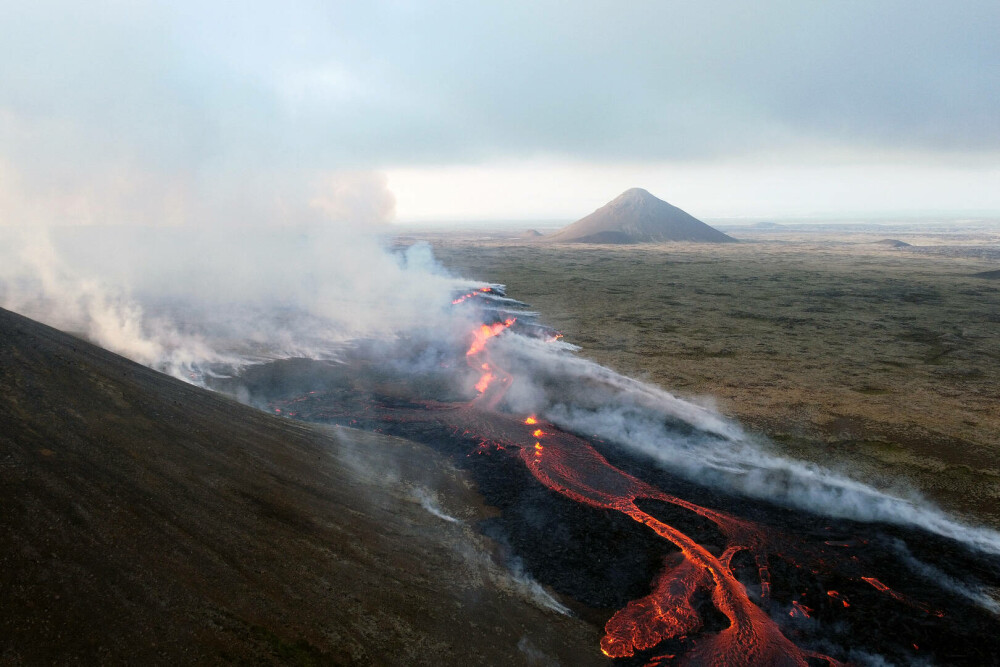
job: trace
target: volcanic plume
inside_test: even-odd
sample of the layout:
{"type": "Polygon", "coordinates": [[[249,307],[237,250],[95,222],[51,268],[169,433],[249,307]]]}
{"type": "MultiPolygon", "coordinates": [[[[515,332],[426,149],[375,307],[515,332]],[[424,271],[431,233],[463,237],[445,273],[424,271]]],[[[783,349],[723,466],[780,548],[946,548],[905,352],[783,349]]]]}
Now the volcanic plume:
{"type": "Polygon", "coordinates": [[[677,241],[721,243],[736,241],[680,209],[658,198],[641,188],[633,188],[626,191],[610,202],[582,219],[544,238],[548,241],[590,243],[631,243],[677,241]]]}
{"type": "MultiPolygon", "coordinates": [[[[304,420],[348,425],[412,438],[436,447],[470,472],[486,500],[501,512],[479,528],[506,546],[506,556],[520,563],[534,579],[551,588],[574,613],[604,624],[604,637],[594,649],[625,664],[827,664],[928,659],[982,665],[995,656],[998,611],[993,592],[1000,583],[1000,542],[990,533],[972,531],[953,540],[945,528],[927,521],[934,533],[914,525],[917,519],[900,514],[897,524],[831,518],[806,509],[801,494],[755,499],[725,481],[725,451],[741,454],[740,431],[688,404],[659,414],[660,424],[680,446],[715,460],[698,469],[665,465],[627,443],[627,434],[610,440],[572,425],[598,423],[578,418],[589,397],[598,407],[628,398],[637,423],[651,399],[613,375],[576,377],[556,362],[532,378],[531,364],[544,365],[547,357],[572,357],[571,348],[505,295],[502,286],[486,285],[457,292],[452,306],[471,320],[466,334],[453,343],[416,336],[389,344],[357,344],[336,363],[304,373],[280,362],[246,370],[240,377],[217,382],[228,391],[237,386],[281,415],[304,420]],[[546,412],[522,409],[533,400],[546,412]]],[[[860,485],[787,469],[786,486],[811,485],[816,497],[829,497],[830,513],[851,516],[849,506],[890,502],[860,485]]]]}

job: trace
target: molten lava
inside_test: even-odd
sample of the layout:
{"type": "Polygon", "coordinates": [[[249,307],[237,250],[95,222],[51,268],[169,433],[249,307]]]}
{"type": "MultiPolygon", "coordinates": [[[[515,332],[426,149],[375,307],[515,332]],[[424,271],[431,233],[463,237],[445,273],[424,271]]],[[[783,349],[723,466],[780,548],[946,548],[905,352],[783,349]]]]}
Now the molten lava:
{"type": "Polygon", "coordinates": [[[493,337],[498,335],[515,323],[516,318],[512,318],[490,325],[483,324],[473,332],[473,341],[466,353],[466,357],[473,357],[483,351],[488,340],[493,337]]]}
{"type": "MultiPolygon", "coordinates": [[[[495,410],[501,396],[485,397],[492,379],[484,381],[477,397],[464,414],[475,423],[487,419],[493,439],[515,445],[524,464],[536,479],[550,489],[577,502],[597,508],[616,511],[648,527],[680,549],[685,561],[663,572],[654,585],[654,591],[643,599],[631,602],[608,621],[600,650],[610,657],[627,657],[654,647],[668,639],[679,639],[700,627],[701,622],[690,600],[700,590],[709,590],[713,604],[729,619],[729,628],[696,640],[684,659],[703,664],[786,664],[807,665],[810,658],[836,663],[833,659],[800,648],[782,634],[775,621],[749,599],[745,587],[735,579],[729,561],[740,551],[749,550],[757,562],[763,579],[767,578],[766,557],[761,548],[766,538],[753,524],[727,514],[702,507],[663,492],[614,467],[586,441],[558,430],[552,425],[517,432],[513,420],[495,410]],[[685,508],[716,523],[731,544],[719,558],[674,527],[663,523],[637,506],[637,500],[659,500],[685,508]],[[539,441],[545,435],[546,446],[539,441]]],[[[465,356],[470,358],[484,356],[487,342],[515,323],[511,318],[504,322],[479,327],[465,356]]],[[[530,415],[521,422],[525,427],[539,424],[536,415],[530,415]]]]}
{"type": "Polygon", "coordinates": [[[493,289],[489,287],[482,287],[477,290],[464,294],[457,298],[452,301],[452,305],[457,305],[465,301],[482,293],[492,293],[493,289]]]}
{"type": "MultiPolygon", "coordinates": [[[[795,544],[764,525],[672,495],[610,463],[590,442],[534,415],[516,416],[498,408],[514,379],[490,357],[491,341],[515,325],[514,317],[502,321],[475,327],[464,355],[469,368],[478,373],[474,399],[464,403],[438,403],[423,401],[416,407],[387,403],[379,407],[385,412],[371,417],[380,425],[409,421],[442,427],[438,432],[461,434],[459,442],[472,445],[476,454],[500,452],[521,462],[533,479],[551,491],[578,504],[627,518],[678,549],[667,556],[646,595],[629,601],[606,622],[599,649],[608,657],[641,659],[650,665],[672,664],[675,658],[686,664],[719,665],[781,665],[840,664],[835,660],[795,644],[803,628],[816,626],[835,613],[856,618],[871,600],[887,597],[928,614],[940,615],[929,607],[895,591],[874,576],[863,576],[852,549],[865,542],[826,533],[816,541],[823,544],[805,567],[794,562],[803,552],[786,555],[777,551],[795,544]],[[698,541],[666,519],[651,513],[658,502],[692,513],[712,531],[713,539],[698,541]],[[789,587],[780,567],[800,569],[816,575],[821,585],[789,587]],[[840,569],[836,579],[825,580],[818,574],[827,568],[826,559],[840,569]],[[790,627],[794,635],[785,636],[781,627],[790,627]],[[849,592],[849,598],[833,587],[849,592]]],[[[484,289],[462,296],[456,303],[488,290],[484,289]]]]}
{"type": "MultiPolygon", "coordinates": [[[[491,325],[482,324],[475,332],[472,343],[466,352],[466,356],[471,366],[475,364],[474,360],[482,353],[488,340],[498,335],[510,327],[515,323],[516,318],[511,318],[491,325]]],[[[496,378],[491,365],[488,361],[482,361],[478,367],[483,373],[473,387],[483,396],[496,378]]]]}
{"type": "Polygon", "coordinates": [[[848,601],[846,597],[842,596],[839,592],[834,590],[829,590],[831,591],[827,591],[827,595],[832,598],[840,601],[845,608],[850,607],[850,603],[848,601]]]}
{"type": "Polygon", "coordinates": [[[478,393],[485,393],[490,384],[496,377],[488,370],[490,369],[485,369],[487,372],[484,373],[474,386],[478,393]]]}

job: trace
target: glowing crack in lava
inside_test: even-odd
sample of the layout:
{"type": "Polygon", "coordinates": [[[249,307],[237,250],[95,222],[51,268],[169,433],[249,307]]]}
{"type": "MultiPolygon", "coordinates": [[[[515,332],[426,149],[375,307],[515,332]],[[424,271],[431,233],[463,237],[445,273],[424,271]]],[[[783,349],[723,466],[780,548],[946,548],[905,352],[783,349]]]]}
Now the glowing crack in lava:
{"type": "MultiPolygon", "coordinates": [[[[486,344],[489,339],[498,335],[510,327],[516,322],[516,318],[509,318],[504,321],[489,325],[483,324],[473,332],[473,340],[466,353],[466,357],[471,365],[475,365],[477,358],[483,354],[486,344]]],[[[477,365],[482,374],[474,386],[479,395],[485,395],[487,390],[496,378],[491,363],[487,361],[483,361],[477,365]]],[[[491,407],[495,406],[502,396],[498,396],[494,402],[490,403],[491,407]]],[[[509,383],[509,377],[504,375],[503,384],[509,383]]]]}

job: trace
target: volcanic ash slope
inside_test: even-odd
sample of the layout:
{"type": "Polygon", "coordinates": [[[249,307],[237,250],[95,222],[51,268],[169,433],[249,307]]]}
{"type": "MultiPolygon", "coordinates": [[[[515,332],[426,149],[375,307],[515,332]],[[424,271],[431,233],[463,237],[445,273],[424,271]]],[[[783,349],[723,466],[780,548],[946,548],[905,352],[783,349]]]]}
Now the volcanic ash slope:
{"type": "Polygon", "coordinates": [[[604,243],[635,243],[679,241],[721,243],[736,240],[704,223],[682,210],[658,198],[641,188],[631,188],[604,206],[585,217],[551,235],[544,237],[545,241],[560,242],[604,243]]]}
{"type": "Polygon", "coordinates": [[[487,659],[498,664],[522,664],[543,656],[567,665],[601,662],[596,628],[530,604],[483,553],[485,546],[464,522],[443,521],[415,500],[425,489],[449,500],[447,512],[473,520],[478,510],[456,471],[427,449],[405,441],[342,429],[322,429],[275,417],[165,376],[21,316],[0,309],[0,627],[0,664],[134,663],[470,664],[487,659]]]}

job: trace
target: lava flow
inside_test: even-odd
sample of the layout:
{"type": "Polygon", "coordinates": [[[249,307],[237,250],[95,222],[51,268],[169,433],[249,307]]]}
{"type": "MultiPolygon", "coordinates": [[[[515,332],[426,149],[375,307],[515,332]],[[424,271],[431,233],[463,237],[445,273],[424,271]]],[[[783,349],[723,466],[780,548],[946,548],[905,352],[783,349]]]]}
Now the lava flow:
{"type": "MultiPolygon", "coordinates": [[[[648,527],[680,549],[684,557],[683,562],[663,572],[655,583],[653,592],[643,599],[631,602],[608,621],[600,650],[610,657],[620,658],[653,648],[665,640],[681,638],[698,630],[702,624],[692,605],[692,598],[699,590],[710,589],[713,603],[730,621],[729,628],[695,642],[684,661],[701,664],[807,664],[808,658],[826,658],[810,651],[802,650],[785,637],[772,619],[750,600],[743,585],[737,581],[730,569],[729,562],[736,553],[745,549],[755,553],[764,538],[752,524],[737,518],[693,504],[662,492],[613,466],[587,442],[574,436],[556,431],[552,425],[546,426],[553,431],[532,448],[522,447],[519,455],[535,478],[547,487],[578,502],[595,507],[617,511],[648,527]],[[638,507],[635,502],[641,499],[659,500],[685,508],[714,522],[730,540],[731,544],[719,558],[675,528],[660,521],[638,507]]],[[[535,430],[527,433],[535,438],[535,430]]]]}
{"type": "MultiPolygon", "coordinates": [[[[514,414],[501,407],[515,380],[495,359],[505,358],[492,347],[523,326],[517,318],[501,315],[472,329],[462,358],[470,372],[463,395],[471,400],[459,400],[446,390],[436,392],[446,400],[429,400],[422,379],[401,375],[383,385],[363,370],[372,362],[324,367],[324,372],[339,374],[325,389],[270,403],[285,416],[376,429],[423,440],[469,461],[502,460],[526,472],[525,476],[580,512],[598,512],[602,521],[634,527],[631,540],[650,540],[662,546],[658,571],[643,592],[623,598],[605,624],[599,649],[610,658],[649,664],[756,665],[804,665],[841,664],[827,652],[849,660],[853,642],[866,641],[866,651],[891,645],[893,658],[907,663],[918,640],[923,654],[936,645],[947,662],[976,664],[983,661],[947,653],[956,633],[969,629],[977,637],[995,628],[994,620],[953,597],[937,596],[964,611],[966,623],[941,627],[942,611],[912,597],[913,584],[904,595],[882,581],[896,584],[900,576],[892,539],[874,527],[861,538],[858,525],[830,523],[824,532],[815,517],[793,515],[784,510],[751,508],[745,499],[718,499],[707,506],[662,490],[678,488],[713,497],[639,464],[613,448],[603,448],[534,414],[514,414]],[[814,631],[822,626],[841,633],[832,643],[814,631]],[[774,522],[788,526],[788,531],[775,528],[774,522]]],[[[994,565],[961,561],[989,581],[994,565]]],[[[499,481],[492,470],[478,479],[481,485],[522,483],[499,481]]],[[[455,299],[460,303],[493,288],[484,288],[455,299]]],[[[920,553],[947,553],[918,536],[931,546],[920,553]]],[[[460,366],[443,363],[449,374],[460,366]]],[[[966,558],[954,550],[948,558],[966,558]]],[[[543,333],[537,339],[554,340],[543,333]]]]}
{"type": "MultiPolygon", "coordinates": [[[[487,341],[491,338],[498,335],[515,323],[516,318],[508,318],[507,320],[489,325],[484,324],[474,331],[474,340],[465,354],[471,364],[476,364],[475,360],[484,352],[487,341]]],[[[496,378],[492,364],[487,360],[483,360],[477,366],[483,373],[474,386],[476,390],[483,397],[496,378]]],[[[494,408],[503,395],[498,395],[489,405],[494,408]]],[[[501,381],[505,386],[509,381],[509,376],[505,375],[501,381]]]]}
{"type": "Polygon", "coordinates": [[[648,527],[680,549],[685,561],[661,574],[648,597],[630,603],[607,622],[600,650],[609,657],[621,658],[656,647],[665,640],[682,638],[700,629],[702,623],[692,604],[693,595],[708,588],[715,607],[729,619],[729,628],[697,640],[683,661],[694,664],[780,664],[807,665],[810,657],[836,664],[833,659],[800,648],[784,636],[774,621],[749,599],[745,587],[734,577],[729,564],[735,553],[748,549],[757,559],[763,579],[767,577],[766,561],[760,548],[765,538],[752,523],[674,497],[614,467],[585,440],[563,432],[531,415],[521,420],[495,410],[509,384],[509,376],[496,383],[494,365],[487,355],[487,342],[515,324],[514,318],[476,328],[466,356],[472,366],[483,372],[475,387],[480,395],[449,418],[453,427],[479,431],[487,439],[515,449],[532,475],[546,487],[577,502],[598,508],[616,511],[648,527]],[[731,543],[719,558],[683,533],[639,508],[636,503],[640,498],[674,504],[709,519],[718,526],[731,543]]]}

